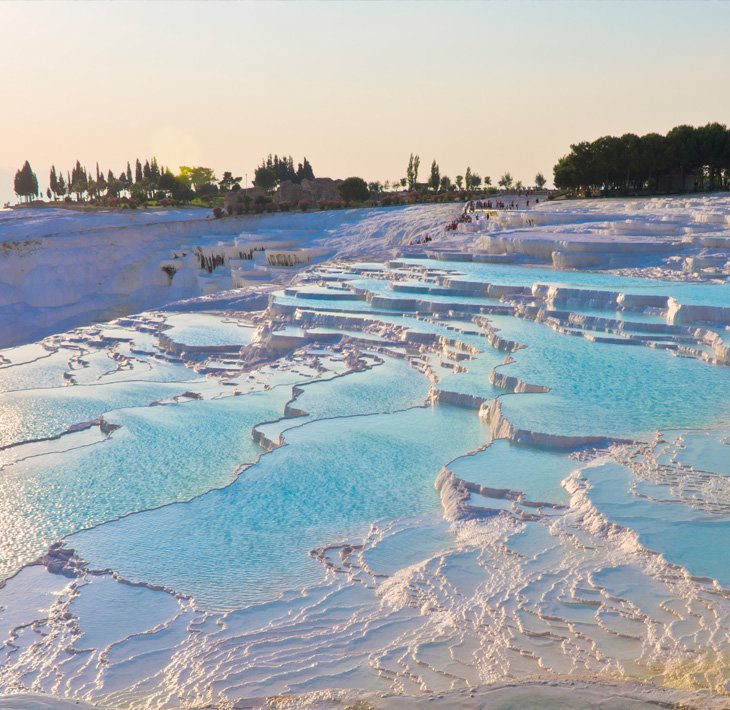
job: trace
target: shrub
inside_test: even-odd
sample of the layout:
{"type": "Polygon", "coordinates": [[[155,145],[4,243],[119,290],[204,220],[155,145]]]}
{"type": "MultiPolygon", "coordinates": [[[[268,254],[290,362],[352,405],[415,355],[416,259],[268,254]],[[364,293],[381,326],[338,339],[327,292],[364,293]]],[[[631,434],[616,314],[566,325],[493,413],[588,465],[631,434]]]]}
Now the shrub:
{"type": "Polygon", "coordinates": [[[270,202],[265,205],[266,212],[269,213],[273,213],[278,211],[278,205],[274,202],[270,202]]]}
{"type": "Polygon", "coordinates": [[[291,207],[291,203],[284,201],[280,203],[279,202],[279,207],[280,211],[285,212],[286,212],[290,211],[291,207]]]}
{"type": "Polygon", "coordinates": [[[222,208],[217,206],[213,208],[212,212],[215,219],[219,219],[223,217],[224,216],[224,212],[222,208]]]}
{"type": "Polygon", "coordinates": [[[310,204],[308,200],[300,200],[298,204],[298,208],[302,211],[307,211],[309,208],[310,204]]]}

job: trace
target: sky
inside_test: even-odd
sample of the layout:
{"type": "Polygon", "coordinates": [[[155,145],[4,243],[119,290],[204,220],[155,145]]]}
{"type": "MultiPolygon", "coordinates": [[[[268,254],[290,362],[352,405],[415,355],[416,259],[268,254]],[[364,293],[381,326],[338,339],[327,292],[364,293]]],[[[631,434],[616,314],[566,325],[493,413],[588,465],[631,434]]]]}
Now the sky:
{"type": "Polygon", "coordinates": [[[202,165],[252,178],[255,167],[267,153],[291,154],[296,162],[306,155],[318,176],[393,180],[404,176],[410,152],[419,154],[424,179],[433,158],[452,179],[467,168],[495,181],[506,171],[529,184],[539,170],[551,179],[553,165],[574,143],[608,134],[663,132],[680,123],[730,122],[730,93],[728,89],[730,3],[717,1],[631,2],[618,0],[557,2],[370,2],[0,2],[0,204],[12,199],[12,177],[27,158],[46,189],[50,164],[66,171],[76,161],[119,173],[129,160],[154,156],[165,166],[202,165]]]}

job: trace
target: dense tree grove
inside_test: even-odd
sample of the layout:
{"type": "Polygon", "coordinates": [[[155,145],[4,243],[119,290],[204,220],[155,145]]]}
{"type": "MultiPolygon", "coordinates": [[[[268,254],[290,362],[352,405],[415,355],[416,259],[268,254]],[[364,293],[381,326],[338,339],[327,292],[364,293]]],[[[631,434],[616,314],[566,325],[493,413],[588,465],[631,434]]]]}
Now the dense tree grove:
{"type": "MultiPolygon", "coordinates": [[[[199,166],[181,166],[179,174],[175,175],[170,169],[160,166],[156,157],[142,161],[136,158],[133,169],[130,161],[117,177],[111,169],[104,173],[96,162],[94,170],[89,170],[78,161],[66,175],[54,165],[50,168],[48,188],[45,192],[48,199],[94,203],[102,205],[113,206],[117,204],[127,204],[132,206],[154,200],[162,204],[208,199],[221,190],[240,189],[241,177],[234,177],[232,173],[225,171],[223,180],[218,183],[212,169],[199,166]]],[[[15,192],[25,200],[29,201],[41,194],[37,179],[27,160],[15,177],[15,192]]]]}
{"type": "Polygon", "coordinates": [[[297,169],[294,168],[294,162],[291,155],[281,157],[269,154],[256,169],[254,183],[258,188],[271,189],[281,182],[290,181],[299,184],[303,179],[314,180],[313,168],[305,156],[302,162],[297,164],[297,169]]]}
{"type": "Polygon", "coordinates": [[[557,188],[574,190],[590,194],[607,193],[622,194],[644,192],[663,192],[722,189],[730,186],[730,132],[724,124],[710,123],[699,127],[684,125],[675,127],[665,135],[650,133],[642,136],[627,134],[620,137],[604,136],[592,142],[582,142],[571,146],[571,152],[560,159],[554,168],[554,183],[557,188]]]}

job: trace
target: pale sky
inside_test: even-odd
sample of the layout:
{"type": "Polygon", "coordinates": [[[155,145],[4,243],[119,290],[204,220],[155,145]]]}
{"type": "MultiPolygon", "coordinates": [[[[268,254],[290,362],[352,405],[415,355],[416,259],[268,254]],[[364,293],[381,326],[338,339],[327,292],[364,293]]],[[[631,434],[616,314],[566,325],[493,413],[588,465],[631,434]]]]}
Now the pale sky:
{"type": "Polygon", "coordinates": [[[0,204],[12,198],[12,176],[25,159],[29,159],[45,192],[51,163],[66,171],[77,158],[92,169],[96,161],[118,173],[130,159],[156,156],[164,165],[198,164],[251,176],[262,156],[271,152],[309,158],[317,176],[393,179],[404,176],[410,152],[421,155],[421,177],[435,158],[452,179],[468,167],[495,180],[506,170],[529,184],[539,170],[551,179],[553,165],[572,143],[606,134],[663,132],[680,123],[729,122],[730,3],[695,0],[691,2],[145,2],[0,2],[0,204]]]}

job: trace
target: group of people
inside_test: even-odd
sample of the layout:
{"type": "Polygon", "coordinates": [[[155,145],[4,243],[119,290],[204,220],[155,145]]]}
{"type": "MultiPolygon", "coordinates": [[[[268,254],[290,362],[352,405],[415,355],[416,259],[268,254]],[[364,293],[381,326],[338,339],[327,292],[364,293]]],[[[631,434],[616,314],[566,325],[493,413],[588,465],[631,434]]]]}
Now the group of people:
{"type": "Polygon", "coordinates": [[[463,213],[456,219],[450,223],[446,227],[446,231],[456,231],[459,224],[464,223],[470,223],[473,221],[471,216],[468,214],[468,210],[474,212],[473,207],[469,210],[469,205],[473,205],[473,201],[467,204],[463,213]]]}
{"type": "MultiPolygon", "coordinates": [[[[490,210],[512,210],[520,208],[519,199],[517,201],[512,200],[508,203],[502,200],[483,200],[473,201],[468,204],[472,205],[471,212],[475,209],[490,210]]],[[[526,203],[526,207],[529,208],[531,200],[527,196],[526,203]]],[[[539,198],[535,198],[535,204],[539,204],[539,198]]]]}
{"type": "MultiPolygon", "coordinates": [[[[519,197],[525,196],[526,200],[526,207],[530,208],[531,197],[533,193],[531,189],[518,190],[518,200],[513,199],[508,203],[503,200],[471,200],[465,204],[463,213],[456,219],[446,225],[446,231],[456,231],[460,223],[470,223],[475,220],[479,221],[479,215],[475,213],[473,217],[469,213],[473,213],[477,210],[483,210],[487,212],[482,216],[487,220],[490,218],[489,211],[494,210],[511,210],[520,209],[519,197]]],[[[535,197],[534,203],[539,205],[539,198],[535,197]]]]}
{"type": "Polygon", "coordinates": [[[432,237],[429,235],[427,235],[422,238],[420,236],[409,243],[412,245],[424,244],[432,241],[432,237]]]}

